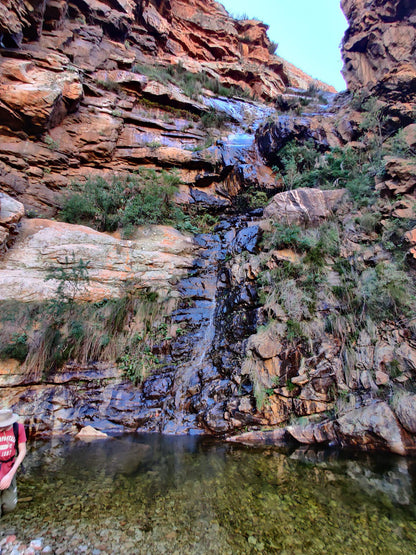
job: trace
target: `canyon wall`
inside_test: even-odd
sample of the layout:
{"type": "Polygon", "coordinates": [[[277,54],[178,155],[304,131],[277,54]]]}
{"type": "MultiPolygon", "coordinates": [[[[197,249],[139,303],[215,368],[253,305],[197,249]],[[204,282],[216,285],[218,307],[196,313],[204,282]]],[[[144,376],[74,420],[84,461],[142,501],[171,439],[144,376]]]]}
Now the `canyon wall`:
{"type": "Polygon", "coordinates": [[[398,291],[413,290],[414,228],[404,234],[400,222],[412,223],[414,200],[414,69],[415,9],[410,1],[342,1],[350,25],[343,42],[344,71],[350,91],[339,95],[274,54],[265,23],[253,20],[234,20],[219,3],[209,0],[107,0],[6,0],[0,8],[0,285],[2,354],[0,380],[2,399],[20,412],[32,435],[75,432],[86,423],[108,432],[133,431],[229,435],[248,427],[264,439],[263,427],[273,427],[274,441],[288,440],[390,450],[402,454],[415,451],[412,385],[416,366],[416,343],[411,318],[390,300],[398,291]],[[174,205],[183,212],[174,231],[172,218],[153,226],[152,213],[126,227],[125,200],[140,194],[145,182],[152,184],[153,198],[168,197],[169,183],[175,191],[174,205]],[[380,318],[375,309],[367,319],[369,299],[379,285],[390,311],[380,318]],[[74,212],[83,212],[93,189],[102,206],[88,219],[79,223],[74,212]],[[62,208],[72,194],[80,195],[71,216],[77,223],[65,223],[62,208]],[[118,209],[98,195],[102,188],[109,195],[119,190],[118,209]],[[389,138],[402,129],[402,134],[391,151],[389,138]],[[123,181],[125,175],[137,176],[138,183],[123,181]],[[104,226],[108,215],[117,223],[104,226]]]}

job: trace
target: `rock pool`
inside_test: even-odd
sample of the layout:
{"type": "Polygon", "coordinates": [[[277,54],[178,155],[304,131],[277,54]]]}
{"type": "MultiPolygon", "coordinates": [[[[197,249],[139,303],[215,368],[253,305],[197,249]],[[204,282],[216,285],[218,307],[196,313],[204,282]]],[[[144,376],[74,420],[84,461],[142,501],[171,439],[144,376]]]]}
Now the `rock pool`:
{"type": "Polygon", "coordinates": [[[16,511],[0,520],[0,553],[105,554],[239,554],[264,553],[297,554],[414,554],[416,544],[415,497],[416,461],[384,454],[370,456],[300,448],[287,450],[238,446],[199,437],[171,437],[155,435],[136,435],[89,442],[56,440],[31,444],[24,471],[19,478],[19,503],[16,511]]]}

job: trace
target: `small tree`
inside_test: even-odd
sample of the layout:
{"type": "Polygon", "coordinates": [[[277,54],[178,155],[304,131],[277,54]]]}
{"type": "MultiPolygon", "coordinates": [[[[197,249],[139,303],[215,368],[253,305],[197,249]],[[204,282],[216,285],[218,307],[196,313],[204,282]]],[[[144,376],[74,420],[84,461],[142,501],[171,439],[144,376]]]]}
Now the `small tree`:
{"type": "Polygon", "coordinates": [[[58,282],[56,293],[56,299],[51,301],[51,307],[53,312],[59,312],[65,306],[71,307],[74,303],[76,299],[85,289],[89,283],[88,266],[89,262],[86,262],[81,258],[76,262],[75,253],[72,253],[72,258],[65,257],[65,261],[63,265],[50,267],[45,280],[54,280],[58,282]]]}

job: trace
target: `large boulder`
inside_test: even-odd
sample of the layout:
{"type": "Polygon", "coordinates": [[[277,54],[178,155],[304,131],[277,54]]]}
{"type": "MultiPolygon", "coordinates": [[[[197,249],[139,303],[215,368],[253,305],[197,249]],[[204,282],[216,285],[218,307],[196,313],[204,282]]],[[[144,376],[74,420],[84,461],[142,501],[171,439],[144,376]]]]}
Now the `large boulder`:
{"type": "Polygon", "coordinates": [[[328,218],[343,198],[345,194],[345,190],[323,190],[311,188],[301,188],[276,194],[273,198],[264,211],[264,218],[287,224],[316,224],[328,218]]]}
{"type": "Polygon", "coordinates": [[[416,435],[416,395],[408,393],[400,396],[395,407],[395,412],[402,426],[409,432],[416,435]]]}
{"type": "MultiPolygon", "coordinates": [[[[316,424],[310,423],[305,426],[299,425],[289,426],[285,429],[295,439],[303,444],[326,443],[336,444],[346,447],[358,448],[365,450],[387,450],[402,455],[413,452],[416,447],[416,442],[412,440],[400,424],[392,410],[386,402],[373,402],[372,404],[348,411],[334,421],[325,421],[316,424]]],[[[409,414],[408,408],[413,401],[409,404],[406,399],[403,403],[402,417],[408,424],[412,426],[412,418],[409,414]]]]}
{"type": "Polygon", "coordinates": [[[401,427],[392,410],[386,402],[378,402],[346,413],[337,420],[335,424],[336,433],[338,440],[342,445],[356,447],[369,450],[382,449],[387,449],[395,453],[403,455],[407,452],[406,446],[401,427]]]}

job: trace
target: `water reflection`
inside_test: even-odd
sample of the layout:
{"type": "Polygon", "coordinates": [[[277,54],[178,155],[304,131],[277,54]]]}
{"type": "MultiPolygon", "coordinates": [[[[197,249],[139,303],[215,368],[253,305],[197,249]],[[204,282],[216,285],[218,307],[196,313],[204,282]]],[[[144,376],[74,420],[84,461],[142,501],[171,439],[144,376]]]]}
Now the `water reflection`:
{"type": "Polygon", "coordinates": [[[14,532],[22,542],[38,537],[55,553],[168,553],[189,554],[288,553],[413,553],[416,540],[414,483],[415,468],[413,460],[383,455],[373,457],[302,448],[287,452],[236,446],[196,437],[177,438],[152,435],[122,437],[88,443],[55,441],[33,444],[24,475],[20,479],[20,497],[27,500],[19,503],[17,511],[0,522],[0,534],[14,532]]]}

